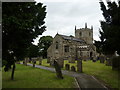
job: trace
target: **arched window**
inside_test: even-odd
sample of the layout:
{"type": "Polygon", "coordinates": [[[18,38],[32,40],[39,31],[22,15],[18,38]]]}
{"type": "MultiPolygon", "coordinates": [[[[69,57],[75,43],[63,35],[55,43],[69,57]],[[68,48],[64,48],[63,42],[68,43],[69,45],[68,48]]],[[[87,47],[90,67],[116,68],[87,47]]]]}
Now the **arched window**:
{"type": "Polygon", "coordinates": [[[58,49],[58,42],[56,42],[56,49],[58,49]]]}
{"type": "Polygon", "coordinates": [[[69,46],[67,45],[68,46],[64,46],[64,50],[65,52],[69,52],[69,46]]]}

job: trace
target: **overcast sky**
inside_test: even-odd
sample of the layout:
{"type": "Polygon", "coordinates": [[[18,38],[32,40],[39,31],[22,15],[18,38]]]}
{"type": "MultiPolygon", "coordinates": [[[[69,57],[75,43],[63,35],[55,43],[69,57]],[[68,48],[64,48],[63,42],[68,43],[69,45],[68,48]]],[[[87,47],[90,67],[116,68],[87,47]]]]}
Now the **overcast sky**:
{"type": "Polygon", "coordinates": [[[43,5],[46,5],[46,11],[47,13],[45,21],[45,25],[47,26],[46,30],[40,37],[35,40],[34,44],[36,44],[38,43],[38,39],[42,36],[50,35],[50,36],[54,37],[57,33],[69,36],[70,35],[75,35],[74,30],[76,24],[77,29],[86,27],[85,26],[85,23],[87,23],[88,28],[91,28],[91,25],[93,25],[93,36],[94,40],[99,40],[99,32],[100,24],[100,20],[104,20],[103,16],[102,15],[102,10],[101,12],[100,7],[99,0],[34,0],[38,2],[42,1],[43,5]]]}

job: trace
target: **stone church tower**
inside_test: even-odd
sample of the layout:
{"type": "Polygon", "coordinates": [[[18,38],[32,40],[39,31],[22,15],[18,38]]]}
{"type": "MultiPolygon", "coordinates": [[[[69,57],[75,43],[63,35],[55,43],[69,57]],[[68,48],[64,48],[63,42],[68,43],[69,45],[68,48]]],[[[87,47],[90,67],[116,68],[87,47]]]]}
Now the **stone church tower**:
{"type": "Polygon", "coordinates": [[[75,37],[83,40],[86,41],[87,44],[93,44],[93,27],[91,25],[91,29],[87,28],[87,23],[85,23],[85,28],[76,29],[76,25],[75,28],[75,37]]]}

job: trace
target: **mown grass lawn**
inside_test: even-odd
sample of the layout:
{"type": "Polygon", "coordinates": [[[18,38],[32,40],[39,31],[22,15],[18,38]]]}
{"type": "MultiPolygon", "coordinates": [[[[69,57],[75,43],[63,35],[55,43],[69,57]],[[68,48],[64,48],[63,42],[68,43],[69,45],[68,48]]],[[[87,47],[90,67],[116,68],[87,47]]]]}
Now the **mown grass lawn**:
{"type": "MultiPolygon", "coordinates": [[[[100,61],[94,62],[93,62],[89,60],[90,61],[82,61],[83,69],[83,73],[90,74],[88,75],[93,75],[94,76],[102,82],[108,85],[113,88],[118,88],[119,87],[120,88],[118,85],[119,84],[118,81],[119,83],[118,78],[118,71],[113,71],[111,66],[107,66],[104,64],[100,63],[100,61]]],[[[65,63],[64,66],[66,65],[65,64],[68,64],[71,66],[69,67],[74,66],[75,66],[77,70],[77,62],[73,63],[68,63],[68,61],[66,60],[63,62],[65,63]]]]}
{"type": "Polygon", "coordinates": [[[40,68],[34,68],[29,66],[19,65],[21,64],[16,64],[15,78],[12,82],[12,80],[10,80],[11,72],[12,71],[6,72],[3,71],[2,76],[2,80],[3,80],[2,84],[3,86],[1,87],[6,88],[75,88],[75,82],[73,77],[65,76],[64,75],[64,79],[58,79],[56,76],[56,74],[46,70],[38,69],[40,68]]]}
{"type": "MultiPolygon", "coordinates": [[[[106,65],[99,62],[100,61],[94,62],[93,62],[89,60],[90,61],[82,61],[83,65],[83,73],[84,73],[95,76],[96,78],[105,83],[111,87],[114,88],[118,88],[119,87],[118,84],[118,71],[113,71],[111,66],[106,66],[106,65]]],[[[74,63],[69,63],[68,60],[65,60],[64,63],[64,68],[62,69],[65,69],[65,64],[69,64],[71,66],[69,67],[74,66],[75,66],[75,67],[77,71],[77,61],[74,63]]],[[[51,66],[47,63],[47,59],[45,59],[42,61],[42,65],[45,66],[51,66]]]]}

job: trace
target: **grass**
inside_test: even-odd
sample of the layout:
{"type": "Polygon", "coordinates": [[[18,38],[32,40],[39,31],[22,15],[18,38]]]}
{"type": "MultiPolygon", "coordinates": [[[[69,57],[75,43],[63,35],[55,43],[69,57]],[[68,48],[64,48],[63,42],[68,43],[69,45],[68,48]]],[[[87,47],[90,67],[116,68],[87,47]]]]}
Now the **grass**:
{"type": "Polygon", "coordinates": [[[2,71],[0,67],[0,90],[2,87],[2,71]]]}
{"type": "MultiPolygon", "coordinates": [[[[118,72],[117,71],[113,71],[111,66],[106,66],[106,65],[99,62],[100,61],[95,62],[89,61],[82,61],[83,65],[83,73],[84,73],[95,76],[95,77],[104,83],[105,83],[111,87],[114,88],[118,88],[118,72]]],[[[64,62],[64,66],[65,68],[65,64],[69,64],[71,66],[69,67],[74,66],[75,66],[75,67],[77,71],[77,61],[74,63],[69,63],[68,60],[65,60],[64,62]]],[[[42,65],[45,66],[51,66],[47,63],[47,59],[43,59],[45,60],[42,60],[42,65]]],[[[63,69],[65,69],[64,67],[63,69]]]]}
{"type": "Polygon", "coordinates": [[[103,81],[111,87],[114,88],[118,88],[118,72],[117,71],[113,71],[111,66],[107,66],[104,64],[102,64],[98,61],[94,63],[95,62],[89,61],[83,61],[83,72],[87,74],[95,76],[97,79],[98,77],[98,79],[103,81]]]}
{"type": "Polygon", "coordinates": [[[75,87],[74,82],[75,84],[74,79],[73,77],[65,76],[64,75],[64,79],[58,79],[56,76],[56,74],[49,71],[36,68],[30,67],[31,66],[26,66],[18,64],[17,63],[15,74],[15,79],[12,81],[11,79],[10,81],[11,71],[7,72],[2,71],[4,72],[2,74],[3,78],[2,76],[3,84],[2,82],[3,86],[1,87],[6,88],[73,88],[75,87]]]}
{"type": "MultiPolygon", "coordinates": [[[[113,71],[111,66],[106,66],[106,65],[99,62],[100,61],[94,62],[93,62],[89,60],[90,61],[82,61],[83,69],[83,73],[84,73],[95,76],[98,80],[99,78],[99,80],[107,85],[108,85],[113,88],[118,88],[118,71],[113,71]]],[[[70,66],[71,68],[71,66],[75,66],[76,70],[77,70],[77,62],[73,63],[68,63],[68,60],[66,60],[65,59],[64,64],[69,64],[70,66]]]]}

